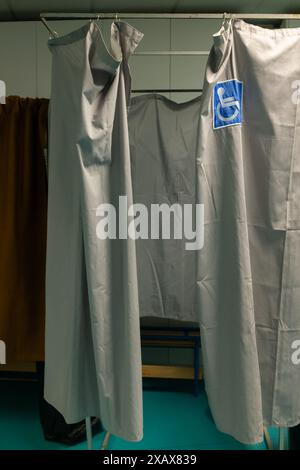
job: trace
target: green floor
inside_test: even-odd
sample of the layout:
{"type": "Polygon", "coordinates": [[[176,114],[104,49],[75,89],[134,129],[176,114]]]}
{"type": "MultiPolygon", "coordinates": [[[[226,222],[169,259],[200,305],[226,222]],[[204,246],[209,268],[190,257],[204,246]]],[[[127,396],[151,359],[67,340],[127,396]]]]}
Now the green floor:
{"type": "MultiPolygon", "coordinates": [[[[205,393],[202,388],[198,397],[192,395],[190,388],[176,392],[170,390],[170,385],[167,390],[147,389],[144,393],[144,439],[137,443],[129,443],[113,436],[110,439],[108,449],[168,449],[172,450],[181,449],[243,449],[263,450],[267,447],[262,443],[256,446],[246,446],[239,443],[232,438],[218,431],[215,426],[210,414],[205,393]]],[[[0,381],[0,449],[12,450],[39,449],[86,449],[86,443],[70,447],[45,441],[40,427],[37,404],[38,391],[36,382],[0,381]]],[[[94,436],[94,448],[99,449],[104,433],[94,436]]],[[[277,430],[271,430],[271,435],[275,445],[277,440],[277,430]]]]}

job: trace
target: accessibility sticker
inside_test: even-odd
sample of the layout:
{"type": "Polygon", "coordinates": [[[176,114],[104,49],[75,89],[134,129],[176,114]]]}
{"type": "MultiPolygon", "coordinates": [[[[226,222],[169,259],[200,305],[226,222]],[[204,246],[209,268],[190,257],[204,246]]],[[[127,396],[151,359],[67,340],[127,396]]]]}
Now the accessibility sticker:
{"type": "Polygon", "coordinates": [[[213,90],[213,127],[214,129],[241,124],[242,120],[242,112],[243,90],[243,82],[234,79],[216,83],[213,90]]]}

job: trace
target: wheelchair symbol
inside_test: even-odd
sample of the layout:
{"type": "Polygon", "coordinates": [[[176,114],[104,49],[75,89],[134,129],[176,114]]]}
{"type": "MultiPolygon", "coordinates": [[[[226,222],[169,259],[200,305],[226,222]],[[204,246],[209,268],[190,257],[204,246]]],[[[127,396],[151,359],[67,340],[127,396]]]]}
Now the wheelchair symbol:
{"type": "Polygon", "coordinates": [[[225,98],[223,98],[224,92],[225,94],[225,88],[221,87],[217,89],[217,93],[219,98],[219,102],[216,109],[217,115],[220,120],[220,121],[227,122],[233,121],[238,115],[240,110],[240,105],[239,101],[234,98],[233,96],[225,98]],[[222,110],[225,109],[230,108],[234,108],[232,107],[236,107],[235,109],[230,116],[225,116],[222,114],[222,110]]]}

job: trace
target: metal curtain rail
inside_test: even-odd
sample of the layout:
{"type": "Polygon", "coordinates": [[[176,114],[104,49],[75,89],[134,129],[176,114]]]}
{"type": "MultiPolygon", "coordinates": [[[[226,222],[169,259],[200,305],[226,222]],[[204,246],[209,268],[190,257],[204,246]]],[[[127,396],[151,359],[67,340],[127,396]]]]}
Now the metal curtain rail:
{"type": "MultiPolygon", "coordinates": [[[[58,36],[57,32],[51,29],[46,20],[60,20],[83,19],[87,20],[98,19],[96,20],[107,19],[115,20],[124,19],[206,19],[223,19],[223,20],[231,18],[248,19],[275,19],[279,20],[288,19],[300,19],[300,13],[290,14],[272,14],[264,13],[260,14],[254,13],[246,13],[242,14],[234,13],[155,13],[87,13],[64,13],[46,12],[40,14],[40,18],[46,28],[52,37],[58,36]]],[[[195,50],[191,51],[149,51],[135,52],[134,55],[143,56],[208,56],[209,51],[198,51],[195,50]]]]}
{"type": "MultiPolygon", "coordinates": [[[[46,20],[62,20],[81,19],[90,20],[94,19],[98,20],[105,19],[117,20],[122,19],[197,19],[223,19],[223,20],[231,18],[248,19],[275,19],[279,20],[288,19],[300,19],[300,13],[290,14],[272,14],[264,13],[260,14],[254,13],[246,13],[242,14],[236,13],[155,13],[96,13],[64,13],[46,12],[40,14],[40,18],[46,28],[52,37],[56,37],[58,36],[57,32],[51,29],[46,20]]],[[[195,50],[189,51],[163,51],[140,51],[134,52],[134,55],[141,56],[208,56],[209,52],[204,50],[200,51],[195,50]]]]}
{"type": "MultiPolygon", "coordinates": [[[[40,14],[41,18],[55,19],[59,20],[66,19],[220,19],[224,18],[224,13],[116,13],[112,12],[108,13],[97,13],[93,12],[89,13],[77,13],[45,12],[40,14]]],[[[225,13],[227,17],[230,17],[242,19],[263,19],[261,20],[270,19],[278,20],[291,19],[300,19],[300,13],[283,14],[261,13],[262,14],[254,13],[225,13]]]]}

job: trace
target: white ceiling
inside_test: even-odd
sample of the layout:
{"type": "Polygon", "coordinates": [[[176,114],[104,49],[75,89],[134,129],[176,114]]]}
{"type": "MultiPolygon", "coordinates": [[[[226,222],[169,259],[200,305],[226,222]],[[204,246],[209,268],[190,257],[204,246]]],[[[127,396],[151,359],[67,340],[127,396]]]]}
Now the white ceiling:
{"type": "Polygon", "coordinates": [[[88,0],[0,0],[0,20],[4,21],[11,20],[31,20],[38,19],[40,12],[117,12],[121,13],[132,12],[162,12],[166,13],[185,12],[189,13],[192,12],[214,13],[219,12],[248,13],[300,13],[300,4],[299,0],[210,0],[206,1],[198,0],[128,0],[88,0]]]}

